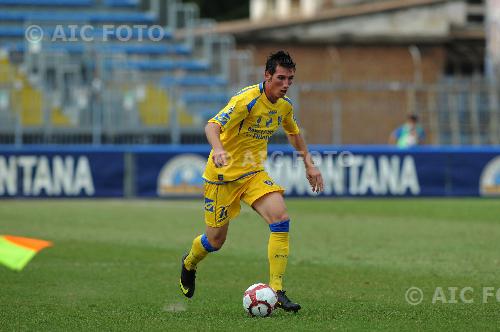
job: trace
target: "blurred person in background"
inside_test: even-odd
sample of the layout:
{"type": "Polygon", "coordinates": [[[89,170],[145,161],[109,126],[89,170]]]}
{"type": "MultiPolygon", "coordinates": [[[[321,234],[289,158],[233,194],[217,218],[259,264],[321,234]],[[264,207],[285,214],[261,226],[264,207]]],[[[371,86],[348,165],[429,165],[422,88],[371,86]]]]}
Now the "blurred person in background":
{"type": "Polygon", "coordinates": [[[406,148],[414,146],[423,144],[425,138],[425,134],[424,130],[419,123],[417,114],[411,114],[407,116],[407,121],[402,125],[396,129],[392,132],[389,138],[389,144],[396,145],[401,148],[406,148]]]}

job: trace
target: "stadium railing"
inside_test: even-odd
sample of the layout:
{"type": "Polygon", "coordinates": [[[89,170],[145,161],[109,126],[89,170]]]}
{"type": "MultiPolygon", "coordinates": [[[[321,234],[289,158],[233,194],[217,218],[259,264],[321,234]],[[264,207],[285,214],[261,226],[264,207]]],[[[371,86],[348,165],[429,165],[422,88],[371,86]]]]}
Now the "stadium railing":
{"type": "MultiPolygon", "coordinates": [[[[158,32],[153,30],[154,41],[140,41],[141,32],[133,24],[158,24],[160,1],[150,0],[150,11],[141,11],[138,0],[78,0],[71,2],[55,0],[0,0],[0,74],[6,73],[0,81],[0,143],[30,144],[35,143],[122,143],[141,142],[176,143],[199,137],[201,125],[209,113],[214,114],[223,106],[224,98],[206,102],[193,100],[186,104],[185,96],[208,93],[214,96],[228,95],[234,82],[230,77],[228,57],[238,55],[231,38],[210,33],[213,23],[199,17],[199,10],[195,5],[173,0],[167,0],[166,26],[162,30],[162,38],[158,41],[158,32]],[[131,38],[123,43],[119,31],[104,31],[104,24],[120,24],[132,26],[131,38]],[[42,28],[43,38],[38,42],[30,43],[25,40],[26,29],[35,24],[42,28]],[[92,31],[85,30],[85,37],[92,37],[92,42],[57,40],[56,36],[79,36],[83,25],[92,25],[92,31]],[[198,25],[206,28],[207,34],[195,38],[192,32],[198,25]],[[184,30],[182,36],[174,36],[178,29],[184,30]],[[104,34],[109,39],[105,42],[99,41],[104,34]]],[[[245,65],[251,61],[247,56],[245,65]]]]}

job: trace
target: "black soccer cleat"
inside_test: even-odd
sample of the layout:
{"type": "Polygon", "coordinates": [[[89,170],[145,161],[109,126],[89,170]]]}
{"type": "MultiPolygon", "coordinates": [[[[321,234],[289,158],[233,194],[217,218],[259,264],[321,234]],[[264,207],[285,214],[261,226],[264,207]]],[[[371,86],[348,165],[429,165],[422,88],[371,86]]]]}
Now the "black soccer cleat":
{"type": "Polygon", "coordinates": [[[280,290],[276,292],[278,299],[278,301],[276,305],[277,308],[281,308],[286,311],[289,311],[298,312],[301,308],[300,304],[292,302],[287,296],[286,297],[285,291],[280,290]]]}
{"type": "Polygon", "coordinates": [[[194,295],[195,287],[196,270],[191,270],[193,271],[188,270],[185,266],[184,261],[188,254],[185,254],[182,258],[182,263],[181,274],[179,283],[182,294],[188,298],[190,298],[194,295]]]}

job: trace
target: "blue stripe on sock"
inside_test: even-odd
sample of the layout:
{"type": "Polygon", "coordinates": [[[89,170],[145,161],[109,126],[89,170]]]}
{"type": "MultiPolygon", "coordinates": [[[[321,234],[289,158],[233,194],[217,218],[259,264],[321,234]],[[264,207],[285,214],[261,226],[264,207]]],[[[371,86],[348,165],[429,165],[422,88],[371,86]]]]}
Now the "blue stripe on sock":
{"type": "Polygon", "coordinates": [[[201,242],[203,246],[207,251],[208,252],[213,252],[219,250],[211,246],[206,235],[207,234],[203,234],[201,238],[201,242]]]}
{"type": "Polygon", "coordinates": [[[287,220],[283,221],[275,223],[269,225],[271,232],[289,232],[289,226],[290,220],[287,220]]]}

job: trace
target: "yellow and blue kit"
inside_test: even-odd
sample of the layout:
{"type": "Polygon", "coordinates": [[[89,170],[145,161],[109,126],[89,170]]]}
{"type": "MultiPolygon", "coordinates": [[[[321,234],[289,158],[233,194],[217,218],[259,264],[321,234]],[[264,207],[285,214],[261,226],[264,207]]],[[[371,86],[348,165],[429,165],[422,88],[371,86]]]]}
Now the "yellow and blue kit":
{"type": "Polygon", "coordinates": [[[227,105],[214,117],[209,122],[218,124],[221,129],[220,139],[224,149],[228,155],[228,166],[217,168],[212,159],[212,149],[203,176],[205,183],[205,220],[208,226],[219,227],[225,224],[239,213],[240,207],[239,200],[243,200],[251,206],[255,200],[270,192],[278,191],[283,192],[283,188],[276,184],[264,170],[264,164],[267,158],[267,146],[268,140],[278,129],[281,124],[287,134],[298,134],[300,131],[294,116],[292,103],[288,97],[280,98],[275,104],[269,101],[264,91],[264,82],[244,88],[231,98],[227,105]]]}

